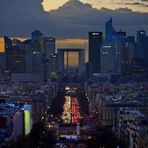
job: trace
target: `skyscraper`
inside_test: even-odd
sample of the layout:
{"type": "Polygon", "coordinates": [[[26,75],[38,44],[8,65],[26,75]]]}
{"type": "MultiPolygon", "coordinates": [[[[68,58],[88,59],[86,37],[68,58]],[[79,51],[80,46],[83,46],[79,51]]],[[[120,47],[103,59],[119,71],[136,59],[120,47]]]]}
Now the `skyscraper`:
{"type": "Polygon", "coordinates": [[[40,40],[40,38],[44,35],[38,30],[34,30],[32,33],[32,42],[35,42],[40,40]]]}
{"type": "Polygon", "coordinates": [[[44,38],[45,46],[46,57],[49,61],[50,59],[51,56],[49,56],[55,54],[55,38],[51,37],[46,37],[44,38]]]}
{"type": "Polygon", "coordinates": [[[38,52],[45,53],[44,48],[44,43],[43,34],[38,30],[36,30],[32,32],[32,52],[38,52]]]}
{"type": "Polygon", "coordinates": [[[6,60],[5,53],[0,53],[0,79],[4,76],[6,68],[6,60]]]}
{"type": "Polygon", "coordinates": [[[25,72],[26,68],[25,63],[25,53],[24,49],[17,46],[13,46],[6,49],[6,70],[10,70],[8,71],[16,73],[21,73],[25,72]]]}
{"type": "Polygon", "coordinates": [[[135,45],[135,37],[133,36],[129,36],[125,38],[125,46],[123,50],[122,51],[122,62],[121,60],[122,66],[122,73],[129,73],[131,71],[133,59],[134,59],[135,45]]]}
{"type": "Polygon", "coordinates": [[[105,42],[102,44],[101,49],[101,72],[104,73],[109,73],[107,72],[114,73],[120,73],[121,71],[121,53],[124,47],[124,36],[127,34],[124,32],[116,32],[112,24],[112,18],[110,18],[109,21],[106,22],[105,27],[105,42]]]}
{"type": "Polygon", "coordinates": [[[56,78],[57,76],[57,71],[58,65],[57,58],[57,54],[52,54],[51,53],[50,58],[49,71],[51,79],[52,78],[56,78]]]}
{"type": "Polygon", "coordinates": [[[89,62],[88,61],[85,65],[85,76],[86,80],[87,80],[91,79],[93,75],[92,64],[89,62]]]}
{"type": "Polygon", "coordinates": [[[141,30],[137,31],[137,38],[136,47],[136,51],[135,55],[136,59],[139,59],[143,61],[143,65],[147,70],[148,66],[148,36],[146,36],[146,32],[144,30],[141,30]]]}
{"type": "Polygon", "coordinates": [[[110,18],[105,24],[105,39],[107,40],[111,40],[113,35],[116,34],[117,34],[112,24],[112,18],[110,18]]]}
{"type": "Polygon", "coordinates": [[[102,42],[103,38],[102,36],[102,32],[89,32],[89,61],[92,65],[93,69],[93,73],[99,73],[100,71],[100,49],[102,42]]]}
{"type": "Polygon", "coordinates": [[[114,72],[114,54],[115,56],[114,51],[115,44],[114,41],[110,42],[108,41],[109,42],[104,42],[101,47],[101,53],[100,51],[101,57],[101,73],[110,73],[114,72]]]}

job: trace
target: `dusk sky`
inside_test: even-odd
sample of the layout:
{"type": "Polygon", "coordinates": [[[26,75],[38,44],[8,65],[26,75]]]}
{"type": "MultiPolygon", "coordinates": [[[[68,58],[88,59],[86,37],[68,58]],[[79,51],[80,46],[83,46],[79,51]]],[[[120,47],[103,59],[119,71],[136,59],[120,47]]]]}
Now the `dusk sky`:
{"type": "Polygon", "coordinates": [[[122,30],[127,32],[127,35],[135,35],[137,30],[142,29],[146,30],[148,33],[148,0],[79,0],[81,1],[75,0],[0,0],[0,37],[5,35],[13,37],[30,37],[31,32],[36,29],[38,29],[46,35],[54,36],[59,39],[65,39],[76,38],[87,39],[89,31],[104,31],[104,26],[105,22],[110,18],[108,17],[113,17],[113,24],[117,30],[123,29],[122,30]]]}
{"type": "MultiPolygon", "coordinates": [[[[103,7],[106,8],[111,9],[115,10],[113,9],[122,8],[120,7],[124,8],[129,7],[127,8],[134,10],[132,11],[148,12],[148,0],[79,0],[83,3],[87,3],[90,4],[93,8],[100,9],[103,7]]],[[[61,6],[65,4],[65,3],[69,1],[70,0],[43,0],[43,3],[42,3],[45,10],[45,11],[49,11],[53,9],[57,9],[61,6]]]]}

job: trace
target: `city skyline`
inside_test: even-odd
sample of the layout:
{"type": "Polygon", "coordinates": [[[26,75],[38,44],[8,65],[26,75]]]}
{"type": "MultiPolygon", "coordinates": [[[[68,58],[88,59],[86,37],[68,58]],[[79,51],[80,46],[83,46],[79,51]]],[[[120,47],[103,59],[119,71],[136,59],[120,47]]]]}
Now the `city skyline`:
{"type": "Polygon", "coordinates": [[[96,148],[100,147],[109,148],[148,148],[148,0],[21,0],[0,0],[0,85],[0,148],[40,148],[57,147],[67,148],[71,147],[80,148],[96,148]]]}
{"type": "Polygon", "coordinates": [[[110,17],[112,17],[114,21],[115,27],[119,30],[121,29],[128,32],[128,35],[135,35],[137,30],[143,29],[148,31],[148,12],[147,1],[133,0],[135,1],[130,2],[127,0],[123,2],[119,0],[118,2],[109,0],[101,1],[88,1],[88,3],[84,0],[79,1],[77,0],[64,1],[64,0],[60,1],[59,5],[62,5],[57,9],[53,6],[54,2],[57,4],[57,1],[43,0],[45,1],[39,0],[28,0],[21,2],[17,0],[13,0],[13,2],[9,3],[5,0],[6,1],[2,0],[0,4],[0,13],[1,21],[0,36],[21,37],[29,37],[30,32],[35,29],[41,30],[45,35],[49,36],[49,35],[59,39],[69,39],[78,38],[85,39],[88,37],[87,33],[91,31],[100,31],[104,32],[104,24],[106,20],[110,17]],[[54,10],[49,9],[47,10],[48,4],[52,6],[54,10]]]}

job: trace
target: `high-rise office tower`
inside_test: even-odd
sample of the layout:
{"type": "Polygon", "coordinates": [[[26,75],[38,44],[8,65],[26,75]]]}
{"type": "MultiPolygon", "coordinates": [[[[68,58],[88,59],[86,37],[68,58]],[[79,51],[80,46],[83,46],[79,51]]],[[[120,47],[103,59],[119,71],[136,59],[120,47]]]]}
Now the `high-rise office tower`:
{"type": "Polygon", "coordinates": [[[122,62],[121,60],[122,66],[122,73],[129,73],[132,69],[132,63],[134,58],[135,46],[135,37],[133,36],[127,36],[125,39],[125,46],[122,51],[122,62]]]}
{"type": "Polygon", "coordinates": [[[117,34],[116,33],[116,32],[112,24],[112,18],[110,18],[105,24],[105,39],[107,40],[111,40],[113,35],[117,34]]]}
{"type": "Polygon", "coordinates": [[[115,44],[114,49],[114,60],[113,58],[114,62],[114,72],[119,73],[123,72],[122,71],[122,66],[121,61],[122,63],[121,59],[122,61],[122,50],[123,52],[125,45],[124,47],[125,43],[125,39],[123,35],[121,34],[117,34],[113,36],[115,42],[113,43],[115,43],[114,46],[115,44]]]}
{"type": "Polygon", "coordinates": [[[120,73],[121,71],[121,60],[122,56],[121,54],[124,47],[124,38],[126,34],[125,32],[116,32],[112,24],[112,18],[110,18],[109,21],[106,22],[105,27],[105,43],[104,41],[101,47],[101,73],[120,73]]]}
{"type": "Polygon", "coordinates": [[[12,40],[9,38],[5,36],[4,39],[5,46],[5,50],[10,47],[12,46],[12,40]]]}
{"type": "Polygon", "coordinates": [[[32,64],[33,68],[32,66],[33,73],[43,73],[43,69],[42,66],[43,68],[42,57],[41,53],[34,52],[32,55],[32,64]],[[37,66],[36,67],[36,65],[37,65],[37,66]]]}
{"type": "Polygon", "coordinates": [[[49,61],[50,59],[51,56],[49,56],[55,54],[55,38],[51,37],[46,37],[44,38],[45,46],[46,57],[49,61]]]}
{"type": "Polygon", "coordinates": [[[21,73],[25,72],[26,68],[25,63],[25,53],[24,49],[17,46],[13,46],[6,49],[6,69],[10,71],[10,72],[17,73],[21,73]]]}
{"type": "Polygon", "coordinates": [[[31,46],[31,41],[32,43],[31,39],[28,39],[22,42],[22,48],[26,49],[25,50],[25,53],[32,53],[31,46]]]}
{"type": "Polygon", "coordinates": [[[5,53],[0,53],[0,79],[4,76],[6,68],[6,58],[5,53]]]}
{"type": "Polygon", "coordinates": [[[39,41],[40,39],[43,35],[39,30],[34,30],[32,33],[32,42],[39,41]]]}
{"type": "Polygon", "coordinates": [[[56,78],[57,76],[57,72],[58,68],[57,70],[58,67],[57,54],[52,54],[51,53],[50,58],[49,71],[51,79],[52,78],[56,78]]]}
{"type": "Polygon", "coordinates": [[[45,53],[44,48],[44,41],[43,34],[38,30],[36,30],[32,32],[32,52],[38,52],[45,53]]]}
{"type": "Polygon", "coordinates": [[[87,80],[91,79],[93,75],[92,64],[89,62],[88,61],[85,65],[85,74],[86,80],[87,80]]]}
{"type": "Polygon", "coordinates": [[[146,36],[146,32],[143,30],[139,30],[138,32],[137,30],[136,41],[136,53],[135,54],[136,58],[141,59],[145,60],[143,59],[144,57],[144,51],[145,45],[144,41],[146,36]]]}
{"type": "Polygon", "coordinates": [[[93,73],[99,73],[100,71],[100,49],[102,42],[103,38],[102,36],[102,32],[89,32],[89,61],[92,65],[93,69],[93,73]]]}
{"type": "Polygon", "coordinates": [[[122,54],[121,54],[124,48],[124,38],[120,35],[116,35],[118,36],[113,36],[112,40],[109,40],[103,43],[101,47],[101,73],[120,73],[121,71],[121,64],[122,54]]]}
{"type": "Polygon", "coordinates": [[[101,47],[101,53],[100,51],[101,56],[100,54],[101,60],[101,73],[111,73],[115,71],[114,68],[114,54],[115,56],[114,52],[115,54],[114,49],[115,45],[114,41],[111,42],[107,41],[109,42],[104,42],[101,47]]]}
{"type": "Polygon", "coordinates": [[[136,54],[135,52],[136,59],[141,59],[143,61],[143,65],[147,70],[148,68],[148,36],[146,36],[146,32],[143,30],[139,30],[138,32],[137,30],[137,35],[136,50],[136,54]]]}

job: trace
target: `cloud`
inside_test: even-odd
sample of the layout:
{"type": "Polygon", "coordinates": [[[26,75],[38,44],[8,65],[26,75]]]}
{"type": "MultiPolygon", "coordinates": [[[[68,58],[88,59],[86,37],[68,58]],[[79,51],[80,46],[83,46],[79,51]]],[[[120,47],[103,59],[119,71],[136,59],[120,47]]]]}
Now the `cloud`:
{"type": "Polygon", "coordinates": [[[76,32],[81,32],[81,35],[86,36],[87,32],[95,30],[96,31],[104,31],[104,24],[107,19],[111,16],[113,17],[113,20],[115,25],[118,29],[122,28],[126,31],[130,33],[134,34],[136,30],[140,29],[141,27],[145,29],[148,29],[147,26],[148,22],[147,17],[148,17],[148,13],[144,13],[134,12],[131,10],[127,8],[122,8],[114,10],[103,8],[100,10],[94,9],[88,4],[82,4],[81,2],[77,1],[73,2],[68,2],[57,10],[51,11],[48,13],[54,18],[55,18],[61,22],[61,27],[67,28],[67,31],[72,32],[70,29],[72,28],[74,30],[76,35],[76,32]],[[64,23],[64,27],[63,25],[64,23]]]}
{"type": "Polygon", "coordinates": [[[126,31],[130,34],[135,34],[135,31],[142,28],[148,31],[148,13],[133,12],[133,11],[127,8],[122,8],[114,10],[103,8],[99,10],[92,8],[92,6],[88,4],[84,4],[77,0],[69,1],[59,8],[59,9],[48,12],[44,12],[41,4],[43,0],[1,0],[0,5],[0,14],[1,22],[0,33],[1,35],[16,36],[29,36],[31,32],[35,29],[39,29],[46,35],[50,35],[54,36],[58,38],[87,38],[89,31],[104,31],[104,24],[108,19],[111,15],[113,17],[113,21],[116,28],[119,29],[121,28],[126,31]]]}
{"type": "MultiPolygon", "coordinates": [[[[119,4],[130,5],[134,5],[132,6],[137,5],[143,7],[148,7],[148,4],[143,3],[139,2],[135,2],[131,3],[128,2],[124,3],[117,3],[119,4]]],[[[145,1],[146,1],[147,0],[145,0],[145,1]]],[[[148,3],[148,0],[147,1],[148,3]]]]}
{"type": "Polygon", "coordinates": [[[10,0],[12,1],[8,0],[1,0],[0,3],[0,8],[2,12],[6,15],[8,14],[12,15],[12,14],[17,16],[20,16],[22,13],[22,15],[24,14],[28,14],[32,16],[35,15],[37,15],[43,12],[41,11],[43,10],[42,7],[41,2],[42,4],[42,0],[10,0]],[[13,13],[11,14],[9,13],[13,13]]]}
{"type": "Polygon", "coordinates": [[[47,19],[47,14],[45,13],[41,4],[42,2],[42,0],[0,0],[0,27],[0,33],[1,35],[18,36],[29,36],[29,34],[32,30],[40,28],[42,28],[44,23],[45,24],[50,23],[50,21],[46,21],[47,19]]]}

